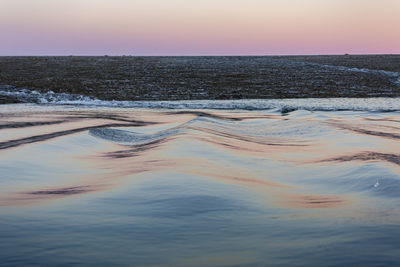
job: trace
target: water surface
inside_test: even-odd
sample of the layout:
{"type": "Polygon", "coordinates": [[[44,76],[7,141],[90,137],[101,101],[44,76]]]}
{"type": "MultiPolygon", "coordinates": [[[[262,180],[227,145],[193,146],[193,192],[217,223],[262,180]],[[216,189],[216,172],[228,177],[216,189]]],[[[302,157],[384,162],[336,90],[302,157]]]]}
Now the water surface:
{"type": "MultiPolygon", "coordinates": [[[[398,208],[400,201],[400,113],[396,111],[397,99],[382,100],[373,108],[371,100],[348,100],[346,110],[333,109],[334,100],[327,101],[328,108],[305,108],[306,100],[291,108],[285,103],[276,109],[245,110],[241,109],[215,109],[216,102],[203,106],[182,106],[178,109],[157,108],[89,106],[62,106],[21,104],[0,106],[0,265],[100,265],[235,266],[296,265],[300,266],[367,265],[399,265],[400,214],[398,208]],[[385,112],[380,107],[391,106],[392,110],[385,112]]],[[[247,107],[259,102],[251,101],[242,104],[247,107]]]]}

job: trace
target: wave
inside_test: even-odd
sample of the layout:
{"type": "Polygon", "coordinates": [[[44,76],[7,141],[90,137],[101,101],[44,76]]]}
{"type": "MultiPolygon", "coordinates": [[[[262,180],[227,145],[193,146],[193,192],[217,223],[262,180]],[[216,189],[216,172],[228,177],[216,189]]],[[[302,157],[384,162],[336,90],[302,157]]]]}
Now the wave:
{"type": "Polygon", "coordinates": [[[336,68],[334,69],[351,72],[367,73],[376,75],[381,76],[387,77],[389,80],[390,81],[396,85],[400,85],[400,73],[396,72],[382,70],[378,70],[363,68],[351,68],[342,66],[324,65],[325,67],[330,68],[336,68]]]}
{"type": "MultiPolygon", "coordinates": [[[[389,81],[396,85],[400,85],[400,73],[398,72],[389,71],[376,69],[360,68],[352,67],[348,67],[335,65],[325,64],[310,62],[296,62],[297,65],[308,66],[314,66],[316,67],[328,69],[341,71],[346,72],[365,73],[383,77],[387,78],[389,81]]],[[[293,60],[292,63],[294,63],[293,60]]]]}
{"type": "Polygon", "coordinates": [[[74,105],[90,107],[140,108],[161,109],[205,109],[228,110],[242,110],[255,111],[270,110],[285,113],[289,113],[297,110],[320,111],[360,111],[383,112],[389,112],[400,111],[400,98],[379,97],[363,98],[308,98],[286,99],[253,99],[231,100],[192,100],[170,101],[131,101],[101,100],[94,97],[86,96],[78,94],[58,93],[50,91],[43,93],[35,90],[19,89],[9,86],[2,86],[0,89],[0,96],[16,99],[22,103],[28,103],[58,105],[74,105]]]}
{"type": "Polygon", "coordinates": [[[400,85],[400,73],[396,72],[382,70],[378,70],[363,68],[352,68],[341,66],[324,65],[325,67],[332,68],[330,67],[335,68],[339,70],[352,72],[356,72],[367,73],[376,75],[380,76],[384,76],[388,78],[389,78],[390,81],[396,85],[400,85]]]}
{"type": "Polygon", "coordinates": [[[120,144],[131,145],[141,145],[154,142],[165,138],[179,134],[179,129],[175,128],[170,129],[162,131],[152,134],[144,134],[126,130],[115,129],[111,128],[94,128],[89,130],[89,132],[92,136],[101,138],[106,140],[115,142],[120,144]]]}

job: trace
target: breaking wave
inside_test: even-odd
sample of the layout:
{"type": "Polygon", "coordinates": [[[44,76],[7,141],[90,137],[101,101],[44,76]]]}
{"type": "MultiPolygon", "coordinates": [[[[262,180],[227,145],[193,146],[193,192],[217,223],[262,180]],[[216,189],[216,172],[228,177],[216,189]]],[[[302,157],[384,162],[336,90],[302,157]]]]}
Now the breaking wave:
{"type": "Polygon", "coordinates": [[[231,100],[193,100],[171,101],[131,101],[101,100],[94,97],[86,96],[78,94],[58,93],[50,91],[44,93],[35,90],[19,89],[9,86],[4,86],[0,88],[0,96],[14,99],[21,103],[28,103],[58,105],[72,105],[102,107],[131,108],[178,109],[206,109],[229,110],[272,110],[284,113],[288,113],[297,110],[320,111],[360,111],[383,112],[389,112],[400,111],[400,98],[379,97],[365,98],[309,98],[287,99],[253,99],[231,100]]]}

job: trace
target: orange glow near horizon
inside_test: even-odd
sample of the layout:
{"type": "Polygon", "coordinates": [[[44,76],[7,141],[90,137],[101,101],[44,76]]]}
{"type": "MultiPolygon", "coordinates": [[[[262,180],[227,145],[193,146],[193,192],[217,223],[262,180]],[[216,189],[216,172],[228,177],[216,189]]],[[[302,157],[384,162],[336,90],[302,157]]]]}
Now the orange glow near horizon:
{"type": "Polygon", "coordinates": [[[400,1],[396,0],[253,0],[246,1],[232,0],[204,1],[178,0],[163,1],[159,0],[112,0],[34,0],[3,0],[0,4],[0,32],[1,36],[0,55],[88,54],[175,55],[239,55],[297,54],[388,53],[400,53],[400,15],[400,1]]]}

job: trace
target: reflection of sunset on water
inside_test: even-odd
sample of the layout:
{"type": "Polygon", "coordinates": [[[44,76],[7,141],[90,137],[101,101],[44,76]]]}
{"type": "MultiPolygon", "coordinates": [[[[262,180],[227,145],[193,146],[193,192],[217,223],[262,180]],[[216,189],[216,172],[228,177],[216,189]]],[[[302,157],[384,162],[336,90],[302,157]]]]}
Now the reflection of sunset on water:
{"type": "Polygon", "coordinates": [[[289,171],[284,181],[280,181],[285,171],[321,163],[359,161],[388,162],[398,165],[399,159],[391,152],[381,152],[385,143],[388,149],[393,147],[391,140],[396,134],[387,131],[397,131],[398,120],[387,116],[381,120],[369,118],[335,118],[331,120],[320,120],[315,117],[291,117],[265,113],[238,112],[232,113],[222,112],[174,111],[162,112],[146,110],[114,110],[104,109],[102,114],[82,110],[60,111],[50,113],[39,109],[36,114],[20,112],[8,114],[8,118],[2,122],[2,154],[16,153],[33,145],[37,146],[47,142],[56,144],[64,138],[82,138],[88,140],[87,131],[99,134],[100,139],[92,139],[93,150],[87,155],[80,154],[74,155],[72,150],[60,163],[61,169],[64,161],[87,170],[87,174],[65,180],[68,176],[59,176],[67,182],[60,186],[53,180],[54,186],[38,187],[14,192],[21,197],[10,196],[2,199],[19,199],[21,203],[34,200],[53,199],[68,197],[112,189],[142,173],[155,173],[178,172],[206,177],[214,181],[270,191],[270,197],[277,198],[288,207],[297,208],[314,208],[339,207],[350,202],[338,196],[313,195],[288,193],[286,189],[291,187],[291,191],[302,190],[295,179],[289,178],[294,173],[289,171]],[[226,155],[235,159],[266,161],[268,166],[257,164],[250,169],[245,165],[225,161],[226,155]],[[366,151],[361,147],[365,144],[372,149],[371,134],[376,141],[377,151],[366,151]],[[122,130],[113,131],[96,133],[95,129],[117,128],[122,130]],[[335,135],[335,128],[346,134],[335,135]],[[358,139],[354,139],[351,131],[358,135],[358,139]],[[369,140],[363,143],[363,135],[369,140]],[[359,144],[348,146],[349,142],[359,144]],[[108,135],[113,138],[107,141],[108,135]]]}
{"type": "MultiPolygon", "coordinates": [[[[58,107],[54,110],[46,106],[30,107],[17,104],[15,110],[6,112],[0,119],[0,166],[2,173],[0,192],[0,213],[4,210],[45,212],[54,208],[73,221],[92,214],[99,218],[99,224],[114,225],[120,229],[150,226],[158,235],[146,234],[153,239],[163,235],[162,227],[177,227],[185,234],[194,235],[193,240],[204,234],[208,239],[223,236],[228,255],[232,260],[232,246],[257,243],[256,256],[264,255],[262,251],[273,251],[277,248],[290,251],[309,246],[310,239],[307,233],[316,231],[323,242],[336,242],[335,228],[351,225],[369,225],[400,222],[400,214],[394,210],[398,203],[400,184],[398,177],[400,164],[397,140],[398,121],[396,116],[383,113],[359,113],[355,116],[346,112],[296,111],[285,114],[273,111],[179,110],[96,108],[78,108],[58,107]],[[299,244],[282,240],[299,237],[299,244]],[[326,231],[334,231],[331,237],[326,231]],[[271,244],[264,240],[275,240],[271,244]]],[[[219,259],[225,252],[214,257],[212,252],[207,252],[209,261],[199,258],[197,262],[226,262],[219,259]]],[[[136,232],[117,239],[135,243],[136,232]]],[[[244,252],[238,254],[238,261],[249,255],[244,252]]]]}

